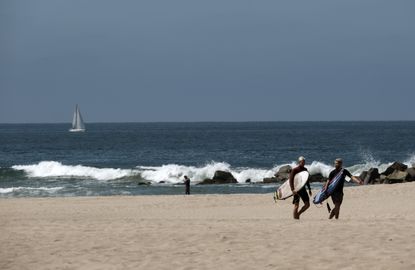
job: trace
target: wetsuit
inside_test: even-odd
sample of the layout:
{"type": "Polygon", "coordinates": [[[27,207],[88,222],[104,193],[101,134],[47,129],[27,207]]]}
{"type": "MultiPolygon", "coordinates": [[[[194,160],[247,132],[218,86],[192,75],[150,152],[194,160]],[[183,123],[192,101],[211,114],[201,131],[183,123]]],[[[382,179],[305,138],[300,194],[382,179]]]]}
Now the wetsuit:
{"type": "MultiPolygon", "coordinates": [[[[340,203],[341,205],[343,198],[343,190],[345,178],[346,176],[351,177],[352,177],[351,173],[348,170],[344,169],[339,183],[331,195],[333,203],[340,203]]],[[[341,169],[339,170],[334,169],[334,170],[330,172],[329,177],[330,181],[339,173],[341,169]]]]}
{"type": "Polygon", "coordinates": [[[190,179],[186,179],[184,183],[185,183],[185,193],[186,195],[190,195],[190,179]]]}
{"type": "MultiPolygon", "coordinates": [[[[294,195],[293,198],[293,204],[295,204],[299,203],[300,199],[301,198],[304,203],[309,202],[309,196],[307,192],[306,187],[307,186],[309,190],[311,190],[309,181],[307,181],[306,185],[297,192],[297,195],[294,195]]],[[[303,171],[307,171],[308,170],[304,167],[302,167],[298,166],[293,169],[290,174],[290,187],[294,187],[294,179],[295,175],[303,171]]]]}

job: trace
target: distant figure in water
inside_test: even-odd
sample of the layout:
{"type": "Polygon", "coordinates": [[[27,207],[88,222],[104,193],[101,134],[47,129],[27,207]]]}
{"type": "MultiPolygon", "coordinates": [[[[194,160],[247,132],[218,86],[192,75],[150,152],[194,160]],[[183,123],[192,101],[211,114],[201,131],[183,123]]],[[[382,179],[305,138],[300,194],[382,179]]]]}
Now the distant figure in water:
{"type": "Polygon", "coordinates": [[[338,158],[337,160],[336,158],[334,165],[335,165],[335,169],[334,170],[330,172],[329,177],[324,187],[324,190],[326,190],[333,179],[339,173],[343,170],[343,172],[339,183],[332,194],[331,195],[332,200],[334,205],[335,205],[333,209],[331,210],[328,204],[327,204],[330,215],[329,214],[329,219],[332,219],[334,216],[337,220],[339,217],[340,207],[342,203],[343,199],[343,191],[344,183],[346,176],[351,177],[352,181],[360,185],[364,183],[363,182],[359,177],[353,176],[352,175],[347,169],[342,169],[343,163],[342,159],[338,158]]]}
{"type": "Polygon", "coordinates": [[[190,179],[186,176],[184,176],[185,192],[186,195],[190,195],[190,179]]]}
{"type": "Polygon", "coordinates": [[[294,179],[295,175],[303,171],[307,171],[308,170],[304,167],[305,165],[305,158],[301,156],[298,160],[298,166],[293,169],[290,174],[289,179],[290,187],[294,195],[293,198],[294,209],[293,214],[294,219],[299,219],[301,214],[305,212],[310,206],[310,201],[308,193],[307,195],[306,186],[307,186],[309,191],[310,197],[312,194],[311,189],[309,181],[307,181],[306,185],[297,192],[294,189],[294,179]],[[303,202],[304,202],[304,206],[298,211],[300,201],[300,197],[303,202]]]}

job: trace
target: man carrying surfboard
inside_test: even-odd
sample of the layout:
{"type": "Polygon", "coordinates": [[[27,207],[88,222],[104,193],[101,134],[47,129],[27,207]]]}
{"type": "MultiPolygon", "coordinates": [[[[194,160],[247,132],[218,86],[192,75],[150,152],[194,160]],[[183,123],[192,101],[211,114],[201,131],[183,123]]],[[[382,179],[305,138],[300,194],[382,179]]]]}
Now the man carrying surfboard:
{"type": "Polygon", "coordinates": [[[323,189],[325,192],[329,186],[331,182],[334,178],[340,177],[339,181],[333,192],[331,194],[332,200],[335,206],[330,212],[329,219],[332,219],[334,216],[337,220],[339,217],[340,207],[342,203],[343,199],[343,191],[344,183],[346,176],[351,177],[352,181],[360,185],[364,182],[358,177],[354,176],[346,169],[342,168],[343,163],[342,159],[339,158],[335,160],[335,169],[329,173],[329,177],[323,189]]]}
{"type": "Polygon", "coordinates": [[[298,166],[293,169],[290,174],[289,181],[290,187],[293,194],[293,202],[294,206],[293,215],[294,219],[299,219],[301,214],[305,212],[310,206],[309,197],[306,190],[306,186],[307,186],[309,191],[310,197],[312,194],[309,181],[307,179],[306,185],[303,186],[299,191],[295,191],[294,186],[294,179],[295,175],[303,171],[308,171],[305,167],[305,158],[301,156],[298,160],[298,166]],[[304,206],[298,211],[300,201],[300,197],[303,202],[304,202],[304,206]]]}

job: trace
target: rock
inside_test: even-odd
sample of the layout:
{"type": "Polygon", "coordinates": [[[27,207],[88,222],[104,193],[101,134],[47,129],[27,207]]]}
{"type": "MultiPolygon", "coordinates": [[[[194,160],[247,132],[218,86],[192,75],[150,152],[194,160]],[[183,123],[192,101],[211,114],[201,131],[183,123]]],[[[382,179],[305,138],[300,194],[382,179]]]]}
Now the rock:
{"type": "Polygon", "coordinates": [[[408,169],[407,165],[397,162],[395,162],[390,166],[383,172],[380,174],[387,175],[387,176],[393,173],[397,170],[400,171],[406,171],[407,167],[408,169]]]}
{"type": "Polygon", "coordinates": [[[379,178],[375,178],[372,182],[372,184],[378,184],[382,183],[381,178],[380,180],[380,176],[379,178]]]}
{"type": "Polygon", "coordinates": [[[408,166],[402,163],[396,162],[395,162],[389,167],[391,167],[397,170],[401,171],[405,171],[408,167],[408,166]]]}
{"type": "Polygon", "coordinates": [[[367,175],[368,171],[363,171],[359,176],[360,179],[365,179],[367,175]]]}
{"type": "Polygon", "coordinates": [[[271,178],[265,178],[263,179],[263,183],[277,183],[281,181],[277,179],[279,178],[273,177],[269,177],[271,178]]]}
{"type": "Polygon", "coordinates": [[[387,176],[382,174],[381,173],[379,180],[381,181],[379,181],[382,185],[385,181],[387,176]]]}
{"type": "Polygon", "coordinates": [[[234,183],[238,183],[236,179],[234,177],[230,172],[222,171],[216,171],[213,178],[211,179],[205,179],[198,184],[223,184],[234,183]]]}
{"type": "Polygon", "coordinates": [[[215,184],[215,181],[212,179],[206,179],[202,180],[199,184],[198,182],[199,185],[210,184],[215,184]]]}
{"type": "Polygon", "coordinates": [[[407,169],[408,177],[407,181],[415,181],[415,168],[411,167],[413,168],[409,168],[407,169]]]}
{"type": "Polygon", "coordinates": [[[248,179],[244,182],[247,183],[251,183],[251,179],[248,179]]]}
{"type": "Polygon", "coordinates": [[[309,180],[311,182],[323,182],[327,181],[328,178],[325,177],[321,174],[316,174],[314,175],[310,175],[309,180]]]}
{"type": "Polygon", "coordinates": [[[364,181],[364,185],[371,184],[373,184],[375,181],[376,178],[377,180],[380,176],[379,172],[377,168],[372,168],[365,174],[367,175],[363,178],[360,178],[364,181]]]}
{"type": "Polygon", "coordinates": [[[275,178],[277,182],[283,182],[289,179],[290,174],[288,173],[283,173],[281,174],[277,174],[276,177],[273,178],[275,178]]]}
{"type": "Polygon", "coordinates": [[[278,182],[287,181],[285,180],[289,179],[289,178],[292,168],[290,165],[286,165],[282,167],[281,167],[277,173],[275,175],[276,180],[274,181],[278,182]]]}
{"type": "Polygon", "coordinates": [[[151,182],[138,182],[138,185],[147,185],[145,186],[151,185],[151,182]]]}
{"type": "Polygon", "coordinates": [[[388,184],[399,183],[405,182],[409,175],[408,172],[405,171],[395,170],[393,173],[387,176],[386,177],[384,183],[388,184]]]}
{"type": "Polygon", "coordinates": [[[292,171],[292,167],[289,165],[284,165],[286,166],[282,166],[277,173],[278,174],[288,173],[288,174],[292,171]]]}
{"type": "Polygon", "coordinates": [[[230,172],[222,171],[216,171],[213,178],[211,179],[218,181],[222,181],[228,183],[237,183],[237,181],[234,177],[230,172]]]}

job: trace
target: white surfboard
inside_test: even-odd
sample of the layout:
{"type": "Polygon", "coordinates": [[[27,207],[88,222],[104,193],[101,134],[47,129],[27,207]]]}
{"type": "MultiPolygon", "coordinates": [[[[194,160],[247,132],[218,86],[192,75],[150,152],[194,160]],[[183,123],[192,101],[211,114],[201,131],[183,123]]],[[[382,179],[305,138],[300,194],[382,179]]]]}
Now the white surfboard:
{"type": "MultiPolygon", "coordinates": [[[[284,200],[292,196],[293,194],[290,187],[289,180],[286,180],[276,191],[274,194],[274,200],[284,200]]],[[[306,184],[309,177],[309,173],[307,171],[303,171],[301,172],[296,174],[294,178],[294,189],[295,191],[299,191],[306,184]]]]}

